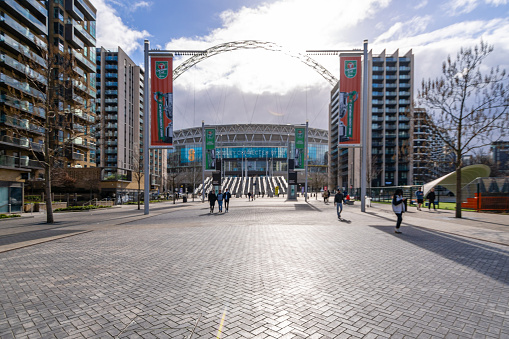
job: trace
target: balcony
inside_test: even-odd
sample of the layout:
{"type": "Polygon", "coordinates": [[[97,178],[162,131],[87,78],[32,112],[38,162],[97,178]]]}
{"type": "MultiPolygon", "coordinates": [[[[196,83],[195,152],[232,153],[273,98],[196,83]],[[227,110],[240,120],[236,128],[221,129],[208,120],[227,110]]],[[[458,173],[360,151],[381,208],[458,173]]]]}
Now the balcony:
{"type": "Polygon", "coordinates": [[[399,138],[402,139],[410,138],[408,137],[410,136],[409,133],[405,132],[400,132],[399,134],[399,138]]]}
{"type": "Polygon", "coordinates": [[[118,103],[118,99],[116,98],[112,99],[106,99],[103,101],[107,104],[116,104],[118,103]]]}
{"type": "Polygon", "coordinates": [[[399,130],[409,130],[410,128],[411,127],[407,124],[401,124],[401,122],[398,126],[399,130]]]}
{"type": "Polygon", "coordinates": [[[27,42],[38,46],[46,50],[48,45],[42,40],[32,33],[31,34],[30,29],[21,25],[8,15],[6,13],[0,12],[0,25],[4,27],[19,38],[23,39],[27,42]]]}
{"type": "Polygon", "coordinates": [[[84,14],[75,6],[74,1],[75,0],[65,0],[65,9],[68,14],[74,19],[78,21],[84,21],[84,14]]]}
{"type": "Polygon", "coordinates": [[[65,32],[64,37],[67,42],[73,47],[76,49],[84,49],[85,45],[80,39],[76,37],[76,32],[75,34],[76,29],[73,24],[65,24],[65,32]]]}
{"type": "Polygon", "coordinates": [[[0,43],[5,46],[10,48],[16,53],[21,54],[30,59],[38,63],[42,67],[46,68],[46,61],[42,58],[36,54],[30,51],[28,47],[20,43],[9,36],[5,35],[0,35],[0,43]]]}
{"type": "Polygon", "coordinates": [[[84,161],[84,154],[75,152],[71,152],[73,153],[68,153],[66,157],[72,160],[80,161],[84,161]]]}
{"type": "Polygon", "coordinates": [[[0,54],[0,62],[14,70],[22,74],[27,77],[31,81],[36,81],[45,85],[47,85],[47,79],[43,76],[37,72],[36,72],[23,63],[21,63],[7,55],[3,54],[0,54]]]}
{"type": "Polygon", "coordinates": [[[399,102],[400,105],[408,105],[410,104],[410,100],[404,99],[400,99],[399,102]]]}
{"type": "Polygon", "coordinates": [[[372,96],[383,96],[384,94],[383,92],[373,91],[372,94],[372,96]]]}
{"type": "Polygon", "coordinates": [[[411,68],[407,66],[401,66],[400,65],[399,70],[403,72],[407,72],[411,71],[411,68]]]}
{"type": "Polygon", "coordinates": [[[386,124],[385,128],[387,129],[385,130],[394,130],[396,129],[396,125],[394,124],[386,124]]]}
{"type": "Polygon", "coordinates": [[[87,59],[80,53],[76,50],[72,50],[72,53],[79,65],[84,68],[87,73],[94,73],[96,68],[94,64],[87,59]]]}
{"type": "Polygon", "coordinates": [[[116,78],[114,79],[118,78],[118,74],[116,73],[106,73],[105,76],[107,78],[116,78]]]}
{"type": "Polygon", "coordinates": [[[103,109],[107,112],[117,112],[118,110],[118,106],[109,106],[111,107],[106,107],[103,109]]]}
{"type": "Polygon", "coordinates": [[[88,21],[96,21],[96,17],[95,10],[94,11],[87,2],[89,1],[81,0],[75,0],[75,4],[77,5],[88,21]]]}
{"type": "Polygon", "coordinates": [[[28,159],[30,158],[24,157],[21,158],[17,157],[2,155],[0,155],[0,166],[2,167],[15,168],[30,168],[41,169],[44,167],[38,162],[40,161],[32,160],[28,159]]]}
{"type": "Polygon", "coordinates": [[[397,92],[391,91],[386,91],[385,93],[386,97],[395,97],[397,94],[397,92]]]}
{"type": "Polygon", "coordinates": [[[85,44],[90,47],[95,47],[96,45],[96,40],[90,33],[85,30],[85,28],[78,23],[73,21],[72,23],[75,29],[75,33],[79,36],[80,40],[81,38],[85,44]]]}
{"type": "Polygon", "coordinates": [[[387,72],[389,72],[393,73],[397,71],[397,67],[395,67],[387,66],[386,69],[387,72]]]}
{"type": "Polygon", "coordinates": [[[400,91],[399,94],[400,97],[408,97],[410,96],[410,92],[406,91],[400,91]]]}
{"type": "Polygon", "coordinates": [[[46,22],[42,22],[33,15],[31,14],[29,10],[25,8],[13,0],[0,0],[0,6],[4,7],[9,12],[17,19],[21,21],[26,24],[26,26],[38,35],[48,35],[48,30],[46,24],[46,22]]]}
{"type": "Polygon", "coordinates": [[[411,76],[409,75],[400,75],[399,78],[401,80],[407,80],[411,79],[411,76]]]}
{"type": "Polygon", "coordinates": [[[107,90],[103,92],[106,94],[104,95],[118,95],[118,90],[107,90]]]}
{"type": "Polygon", "coordinates": [[[16,149],[19,148],[23,148],[35,151],[36,152],[42,152],[44,147],[44,143],[38,143],[32,142],[27,138],[16,138],[11,136],[3,135],[5,136],[0,136],[0,144],[2,144],[5,148],[9,148],[4,146],[10,146],[16,149]]]}
{"type": "Polygon", "coordinates": [[[118,82],[105,82],[105,85],[108,87],[118,87],[118,82]]]}
{"type": "Polygon", "coordinates": [[[377,66],[373,66],[372,69],[373,72],[382,72],[384,71],[384,67],[377,66]]]}
{"type": "Polygon", "coordinates": [[[384,88],[384,84],[382,83],[373,83],[372,86],[373,88],[382,89],[384,88]]]}
{"type": "Polygon", "coordinates": [[[396,105],[397,103],[397,101],[395,100],[386,100],[385,103],[387,105],[396,105]]]}
{"type": "Polygon", "coordinates": [[[110,120],[117,121],[118,119],[117,115],[113,115],[109,114],[111,115],[106,115],[105,118],[105,120],[110,120]]]}
{"type": "Polygon", "coordinates": [[[3,114],[3,115],[0,116],[0,123],[2,123],[6,125],[7,126],[13,127],[17,129],[20,129],[25,130],[32,133],[43,135],[45,130],[43,127],[38,126],[31,123],[26,119],[21,119],[3,114]]]}
{"type": "Polygon", "coordinates": [[[34,107],[32,102],[21,100],[16,99],[5,94],[1,94],[3,95],[0,95],[0,103],[2,103],[8,106],[18,109],[22,111],[27,112],[39,117],[44,118],[46,117],[45,110],[42,108],[38,107],[34,107]]]}
{"type": "Polygon", "coordinates": [[[385,79],[390,80],[396,80],[397,78],[397,76],[395,75],[386,75],[385,79]]]}
{"type": "MultiPolygon", "coordinates": [[[[40,17],[42,19],[46,18],[47,21],[48,13],[46,7],[44,6],[36,0],[26,0],[24,1],[27,5],[27,6],[35,12],[37,13],[36,15],[40,17]]],[[[46,20],[40,20],[41,22],[46,20]]]]}

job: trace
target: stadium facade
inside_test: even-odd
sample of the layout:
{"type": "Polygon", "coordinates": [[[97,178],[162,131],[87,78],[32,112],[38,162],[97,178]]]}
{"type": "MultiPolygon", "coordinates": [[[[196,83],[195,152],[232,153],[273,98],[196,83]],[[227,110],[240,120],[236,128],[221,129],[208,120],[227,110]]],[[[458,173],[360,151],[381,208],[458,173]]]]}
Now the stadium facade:
{"type": "MultiPolygon", "coordinates": [[[[295,127],[301,127],[305,125],[251,124],[232,124],[228,125],[208,125],[204,128],[214,128],[216,140],[216,159],[220,159],[223,178],[232,177],[246,177],[246,171],[248,178],[281,176],[286,177],[287,169],[287,158],[294,153],[295,145],[295,127]]],[[[180,185],[188,188],[197,186],[201,183],[202,145],[202,126],[179,130],[174,132],[174,149],[168,152],[168,164],[169,180],[175,177],[178,172],[180,185]]],[[[324,176],[323,183],[318,184],[317,179],[315,186],[321,186],[326,185],[326,176],[328,161],[328,130],[308,128],[308,170],[311,177],[319,174],[324,176]]],[[[304,174],[302,170],[299,174],[299,182],[304,182],[304,174]]],[[[206,176],[210,177],[213,171],[206,171],[206,176]]]]}

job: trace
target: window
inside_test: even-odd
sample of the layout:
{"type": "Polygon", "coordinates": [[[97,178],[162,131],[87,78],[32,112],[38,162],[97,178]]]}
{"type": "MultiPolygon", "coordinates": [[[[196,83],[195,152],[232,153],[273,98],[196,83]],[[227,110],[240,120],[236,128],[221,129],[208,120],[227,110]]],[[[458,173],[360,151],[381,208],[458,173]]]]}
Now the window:
{"type": "Polygon", "coordinates": [[[64,27],[61,23],[57,22],[54,22],[54,33],[63,36],[64,34],[64,27]]]}
{"type": "Polygon", "coordinates": [[[58,20],[64,21],[64,17],[63,10],[61,8],[57,7],[55,7],[54,10],[54,18],[56,19],[60,19],[58,20]]]}

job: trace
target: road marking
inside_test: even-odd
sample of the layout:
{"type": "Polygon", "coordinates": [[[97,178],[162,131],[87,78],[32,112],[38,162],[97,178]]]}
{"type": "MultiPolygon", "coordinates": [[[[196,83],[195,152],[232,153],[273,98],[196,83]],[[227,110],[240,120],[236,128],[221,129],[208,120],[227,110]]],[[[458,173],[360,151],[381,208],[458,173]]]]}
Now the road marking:
{"type": "Polygon", "coordinates": [[[226,315],[227,311],[226,305],[223,313],[222,316],[218,330],[217,337],[215,338],[220,339],[221,337],[222,331],[226,315]]]}

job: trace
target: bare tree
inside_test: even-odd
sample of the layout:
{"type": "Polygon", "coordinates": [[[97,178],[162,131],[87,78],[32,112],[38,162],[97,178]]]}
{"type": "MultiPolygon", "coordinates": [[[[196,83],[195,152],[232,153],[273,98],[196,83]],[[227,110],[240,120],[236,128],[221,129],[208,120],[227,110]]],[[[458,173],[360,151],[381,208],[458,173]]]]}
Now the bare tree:
{"type": "Polygon", "coordinates": [[[43,145],[31,143],[31,149],[32,155],[42,166],[44,170],[44,187],[47,217],[47,223],[53,223],[54,219],[51,198],[52,194],[52,180],[66,181],[66,177],[59,180],[57,175],[52,174],[53,169],[64,166],[64,159],[72,156],[72,146],[78,137],[84,135],[83,127],[75,124],[73,118],[76,112],[82,115],[92,107],[91,103],[75,94],[74,89],[86,90],[86,85],[82,84],[83,77],[74,71],[75,61],[71,55],[58,52],[58,48],[51,44],[47,46],[38,38],[34,38],[35,44],[39,47],[35,50],[21,50],[17,62],[19,72],[23,74],[23,83],[13,79],[8,86],[10,99],[14,103],[11,107],[11,113],[14,120],[19,119],[23,121],[27,121],[25,125],[15,127],[17,133],[28,137],[28,133],[41,132],[45,135],[43,145]],[[27,96],[25,92],[30,92],[31,96],[27,96]]]}
{"type": "Polygon", "coordinates": [[[143,159],[140,153],[140,152],[139,148],[135,148],[133,152],[132,171],[132,176],[134,180],[137,184],[137,191],[138,199],[137,197],[138,211],[140,208],[141,185],[141,182],[144,176],[143,165],[143,159]]]}
{"type": "Polygon", "coordinates": [[[488,72],[481,72],[481,64],[490,54],[494,47],[482,41],[473,48],[461,48],[454,60],[449,56],[442,66],[442,75],[434,80],[423,80],[419,96],[420,101],[429,109],[429,115],[432,122],[437,127],[436,134],[455,152],[456,187],[456,217],[461,219],[461,177],[462,157],[474,149],[487,146],[494,140],[503,136],[509,126],[508,111],[509,103],[508,78],[505,71],[498,68],[493,68],[488,72]]]}

